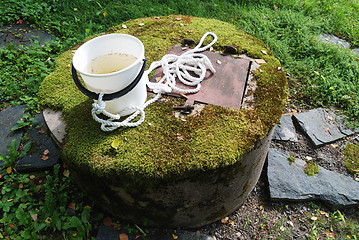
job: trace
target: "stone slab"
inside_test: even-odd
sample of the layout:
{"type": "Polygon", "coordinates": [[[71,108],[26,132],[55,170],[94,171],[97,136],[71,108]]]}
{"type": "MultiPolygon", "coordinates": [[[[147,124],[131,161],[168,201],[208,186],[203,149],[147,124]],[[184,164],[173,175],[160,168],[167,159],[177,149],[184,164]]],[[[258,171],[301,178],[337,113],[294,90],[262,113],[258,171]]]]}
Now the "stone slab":
{"type": "Polygon", "coordinates": [[[352,49],[352,52],[355,54],[359,55],[359,48],[355,49],[352,49]]]}
{"type": "Polygon", "coordinates": [[[32,44],[33,42],[37,40],[40,46],[44,46],[47,43],[51,43],[53,36],[43,31],[30,28],[29,24],[24,23],[20,23],[22,24],[17,24],[9,26],[4,26],[0,27],[0,48],[6,46],[10,43],[16,45],[14,46],[23,45],[28,46],[32,44]]]}
{"type": "Polygon", "coordinates": [[[273,139],[276,140],[287,141],[298,142],[298,138],[296,134],[295,128],[290,115],[283,115],[280,120],[280,122],[276,125],[275,130],[273,135],[273,139]]]}
{"type": "Polygon", "coordinates": [[[174,236],[179,238],[176,238],[176,239],[181,240],[214,240],[213,238],[204,234],[193,232],[181,230],[162,230],[156,231],[156,233],[152,235],[149,235],[145,238],[141,236],[136,238],[136,235],[132,233],[130,234],[124,229],[119,230],[121,231],[116,231],[111,228],[106,226],[102,224],[103,225],[100,225],[96,240],[107,240],[120,239],[119,236],[121,234],[127,234],[128,238],[128,240],[142,240],[146,239],[151,240],[165,240],[174,239],[174,236]]]}
{"type": "Polygon", "coordinates": [[[294,201],[309,200],[319,200],[323,202],[333,209],[338,209],[355,206],[359,206],[359,183],[351,178],[341,174],[327,170],[319,166],[319,173],[312,176],[307,176],[304,169],[306,162],[300,159],[295,159],[295,163],[289,164],[288,158],[291,156],[283,151],[272,148],[270,148],[268,154],[268,177],[270,196],[272,200],[290,200],[294,201]]]}
{"type": "Polygon", "coordinates": [[[26,106],[13,106],[15,107],[10,107],[0,111],[0,130],[1,128],[0,135],[0,153],[4,155],[8,155],[8,153],[7,146],[11,144],[12,140],[15,139],[17,140],[18,148],[20,144],[20,139],[23,134],[22,130],[12,131],[10,129],[17,125],[16,121],[20,120],[23,115],[26,108],[26,106]]]}
{"type": "Polygon", "coordinates": [[[350,44],[344,40],[335,36],[336,35],[326,34],[320,34],[319,37],[323,42],[327,43],[331,43],[339,46],[343,48],[349,48],[350,46],[350,44]]]}
{"type": "Polygon", "coordinates": [[[27,136],[32,143],[32,147],[29,153],[19,160],[15,166],[16,170],[20,172],[41,171],[48,169],[52,167],[59,162],[60,156],[58,151],[52,141],[51,137],[46,134],[46,126],[44,118],[42,114],[38,114],[34,117],[37,121],[29,131],[27,136]],[[49,153],[45,154],[45,151],[49,153]]]}
{"type": "Polygon", "coordinates": [[[330,112],[329,113],[322,108],[317,108],[319,109],[314,109],[307,112],[294,114],[293,117],[293,121],[297,129],[305,134],[309,137],[311,141],[314,145],[314,147],[319,147],[332,142],[351,135],[355,133],[355,131],[345,128],[341,121],[339,121],[337,116],[334,113],[330,112]]]}

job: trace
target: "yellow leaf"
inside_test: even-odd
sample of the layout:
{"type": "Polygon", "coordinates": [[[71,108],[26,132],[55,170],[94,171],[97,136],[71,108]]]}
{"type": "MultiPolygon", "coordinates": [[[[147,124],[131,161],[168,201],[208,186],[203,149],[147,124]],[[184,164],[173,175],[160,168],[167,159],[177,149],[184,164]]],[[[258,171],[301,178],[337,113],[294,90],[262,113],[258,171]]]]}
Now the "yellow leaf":
{"type": "Polygon", "coordinates": [[[73,234],[71,235],[74,237],[75,237],[79,234],[76,232],[73,234]]]}
{"type": "Polygon", "coordinates": [[[114,139],[111,144],[112,147],[116,149],[119,147],[120,141],[118,139],[114,139]]]}
{"type": "Polygon", "coordinates": [[[49,216],[45,221],[45,223],[51,223],[52,221],[52,220],[49,216]]]}
{"type": "Polygon", "coordinates": [[[105,18],[107,16],[107,12],[104,12],[103,15],[105,18]]]}
{"type": "Polygon", "coordinates": [[[91,209],[91,206],[87,205],[83,208],[87,209],[91,209]]]}
{"type": "Polygon", "coordinates": [[[179,237],[173,234],[172,235],[173,239],[177,239],[179,237]]]}
{"type": "Polygon", "coordinates": [[[23,188],[23,184],[21,182],[19,185],[20,190],[21,189],[23,188]]]}
{"type": "Polygon", "coordinates": [[[65,170],[64,170],[63,174],[65,177],[69,177],[70,173],[71,172],[67,169],[65,170]]]}
{"type": "Polygon", "coordinates": [[[6,170],[9,175],[12,171],[12,167],[10,165],[6,170]]]}

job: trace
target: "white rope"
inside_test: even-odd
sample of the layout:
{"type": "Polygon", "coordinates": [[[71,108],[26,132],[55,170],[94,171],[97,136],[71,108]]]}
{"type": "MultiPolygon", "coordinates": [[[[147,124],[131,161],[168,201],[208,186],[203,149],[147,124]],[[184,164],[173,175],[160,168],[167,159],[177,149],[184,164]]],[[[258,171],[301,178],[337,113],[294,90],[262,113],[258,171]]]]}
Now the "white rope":
{"type": "Polygon", "coordinates": [[[172,54],[168,54],[162,57],[160,61],[153,62],[150,66],[148,70],[144,72],[143,77],[147,85],[153,92],[158,94],[153,99],[149,100],[141,106],[129,106],[121,112],[117,114],[111,114],[105,110],[106,104],[102,99],[105,92],[100,93],[97,103],[93,103],[93,107],[91,112],[95,121],[101,123],[101,130],[106,131],[112,131],[120,127],[135,127],[140,125],[145,119],[145,114],[144,110],[147,106],[160,99],[162,93],[168,93],[174,91],[181,93],[195,93],[199,91],[201,87],[201,83],[205,77],[207,68],[215,74],[215,70],[208,57],[199,53],[208,49],[217,41],[217,35],[211,32],[207,32],[201,39],[198,45],[193,49],[186,52],[179,56],[172,54]],[[149,82],[148,76],[152,71],[158,67],[162,67],[164,76],[157,83],[149,82]],[[182,89],[176,86],[176,76],[183,84],[194,87],[190,89],[182,89]],[[129,110],[135,110],[135,112],[122,121],[117,121],[124,116],[122,113],[129,110]],[[209,35],[213,36],[213,41],[208,45],[201,47],[205,39],[209,35]],[[109,118],[106,120],[102,119],[98,117],[98,114],[102,114],[109,118]],[[139,115],[140,115],[140,119],[135,122],[131,122],[139,115]],[[193,73],[197,76],[192,76],[189,72],[193,73]]]}

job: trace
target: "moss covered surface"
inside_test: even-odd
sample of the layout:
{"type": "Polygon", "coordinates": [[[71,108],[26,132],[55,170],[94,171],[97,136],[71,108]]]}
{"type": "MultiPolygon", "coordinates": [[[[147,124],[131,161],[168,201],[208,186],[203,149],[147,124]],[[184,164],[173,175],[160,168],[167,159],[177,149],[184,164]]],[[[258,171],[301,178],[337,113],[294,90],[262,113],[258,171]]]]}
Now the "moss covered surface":
{"type": "Polygon", "coordinates": [[[219,39],[214,46],[215,50],[220,50],[226,45],[231,45],[236,47],[239,53],[244,53],[251,58],[263,58],[266,62],[255,75],[258,86],[255,92],[256,103],[254,110],[237,110],[210,105],[206,106],[199,116],[193,117],[187,117],[185,122],[174,117],[173,106],[184,104],[184,99],[170,98],[153,104],[146,108],[146,121],[137,128],[124,128],[111,132],[102,132],[98,123],[93,121],[90,113],[92,100],[88,98],[78,91],[73,83],[69,66],[72,60],[73,52],[81,43],[57,58],[55,71],[45,79],[40,87],[39,96],[42,107],[62,111],[67,127],[67,135],[63,149],[63,153],[66,159],[70,160],[69,164],[77,168],[85,169],[101,177],[114,177],[131,181],[136,180],[141,182],[149,180],[168,179],[174,176],[185,176],[194,172],[217,169],[231,165],[241,160],[243,154],[253,149],[255,143],[264,137],[280,118],[287,100],[287,84],[285,74],[281,69],[278,61],[261,41],[230,24],[221,21],[185,16],[179,16],[182,20],[174,21],[175,16],[168,16],[159,18],[147,18],[132,20],[122,23],[128,27],[122,29],[122,25],[111,28],[107,33],[124,33],[136,36],[143,42],[146,50],[145,54],[150,64],[153,60],[158,60],[174,45],[181,44],[184,38],[189,38],[198,43],[203,34],[209,31],[215,32],[219,39]],[[115,150],[111,144],[117,138],[121,144],[115,150]],[[266,50],[267,54],[263,54],[260,50],[266,50]],[[144,22],[144,26],[138,25],[144,22]]]}
{"type": "Polygon", "coordinates": [[[343,151],[345,158],[344,165],[346,166],[347,170],[352,176],[357,177],[359,176],[359,145],[357,144],[348,144],[344,147],[343,151]]]}

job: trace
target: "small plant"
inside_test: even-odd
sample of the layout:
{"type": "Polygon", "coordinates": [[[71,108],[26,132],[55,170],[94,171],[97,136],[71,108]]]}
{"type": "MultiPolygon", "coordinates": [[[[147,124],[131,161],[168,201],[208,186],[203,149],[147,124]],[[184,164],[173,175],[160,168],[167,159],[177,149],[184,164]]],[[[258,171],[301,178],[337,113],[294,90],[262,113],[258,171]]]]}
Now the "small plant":
{"type": "Polygon", "coordinates": [[[35,123],[39,122],[33,118],[35,117],[33,117],[29,114],[31,113],[26,113],[26,115],[25,113],[21,119],[17,121],[17,125],[10,129],[13,131],[15,131],[23,128],[30,127],[35,123]]]}
{"type": "Polygon", "coordinates": [[[305,173],[309,176],[314,176],[314,175],[319,173],[319,168],[317,164],[311,161],[306,161],[305,167],[304,169],[305,173]]]}
{"type": "Polygon", "coordinates": [[[291,156],[287,158],[287,159],[289,163],[289,165],[290,165],[295,162],[295,157],[291,156]]]}
{"type": "Polygon", "coordinates": [[[26,155],[26,154],[31,148],[31,141],[27,142],[22,148],[22,152],[21,150],[20,154],[17,150],[17,140],[15,139],[13,139],[11,143],[7,148],[9,155],[6,156],[0,153],[0,159],[4,164],[0,167],[9,167],[14,165],[18,159],[19,159],[26,155]]]}

